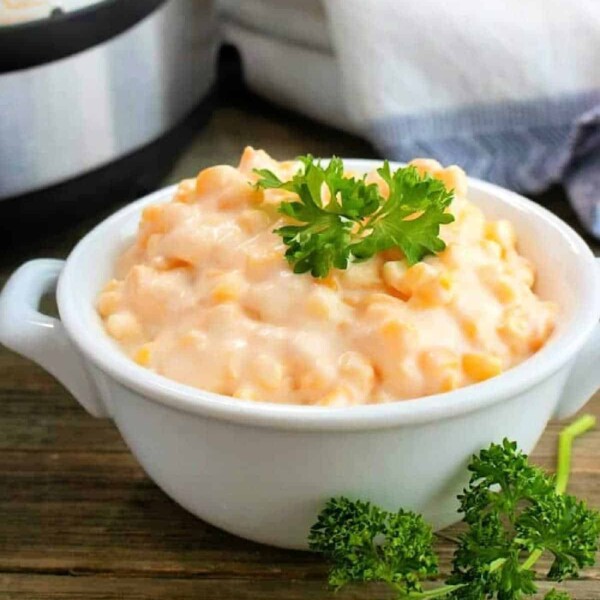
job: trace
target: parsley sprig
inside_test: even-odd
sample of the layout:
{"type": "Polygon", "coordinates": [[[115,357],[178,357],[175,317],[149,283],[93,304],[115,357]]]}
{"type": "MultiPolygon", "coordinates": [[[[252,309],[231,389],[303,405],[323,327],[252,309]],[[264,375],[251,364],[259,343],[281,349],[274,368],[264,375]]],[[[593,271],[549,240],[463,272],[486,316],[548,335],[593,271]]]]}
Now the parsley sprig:
{"type": "MultiPolygon", "coordinates": [[[[571,446],[575,437],[594,426],[596,418],[587,415],[566,428],[560,435],[558,469],[555,477],[530,464],[516,444],[505,439],[501,444],[493,444],[472,458],[469,467],[471,474],[469,485],[459,497],[460,508],[467,530],[460,536],[454,556],[452,573],[445,585],[424,591],[421,583],[438,575],[437,560],[433,547],[434,535],[421,516],[409,511],[388,512],[364,501],[353,501],[343,497],[331,499],[312,528],[309,538],[311,548],[324,554],[332,564],[329,581],[336,589],[350,582],[383,581],[396,591],[398,600],[421,600],[446,597],[458,600],[519,600],[536,592],[533,567],[543,553],[549,553],[553,558],[547,578],[558,581],[577,576],[580,569],[594,564],[600,533],[600,514],[572,496],[564,493],[569,475],[571,446]]],[[[553,590],[546,595],[546,600],[568,600],[567,594],[553,590]]]]}
{"type": "Polygon", "coordinates": [[[389,198],[384,198],[376,184],[366,182],[366,176],[359,178],[344,176],[344,165],[341,159],[334,156],[324,168],[311,154],[299,158],[303,167],[288,181],[282,181],[269,169],[260,169],[255,171],[260,177],[256,184],[256,188],[284,190],[296,194],[297,200],[282,202],[278,211],[299,223],[284,226],[276,230],[287,246],[286,257],[296,273],[310,272],[314,277],[325,277],[332,268],[346,269],[352,261],[363,261],[386,249],[400,248],[411,266],[428,254],[439,252],[445,248],[445,244],[439,236],[440,226],[454,221],[453,215],[446,211],[453,198],[453,192],[446,189],[443,183],[427,174],[421,175],[413,165],[392,171],[387,160],[377,172],[389,187],[389,198]],[[321,196],[324,189],[329,191],[329,201],[324,203],[321,196]]]}

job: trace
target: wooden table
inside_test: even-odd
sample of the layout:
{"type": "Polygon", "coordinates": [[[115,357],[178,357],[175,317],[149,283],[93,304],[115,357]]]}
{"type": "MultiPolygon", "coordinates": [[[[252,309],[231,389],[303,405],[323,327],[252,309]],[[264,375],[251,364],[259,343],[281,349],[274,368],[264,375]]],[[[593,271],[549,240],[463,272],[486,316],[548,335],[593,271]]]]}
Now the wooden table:
{"type": "MultiPolygon", "coordinates": [[[[307,553],[278,550],[238,539],[198,520],[167,498],[146,476],[124,444],[111,421],[92,419],[51,376],[23,358],[0,348],[0,599],[47,599],[112,599],[217,600],[234,598],[267,600],[332,598],[324,584],[326,569],[320,558],[307,553]]],[[[270,150],[277,158],[309,151],[316,155],[375,156],[369,145],[247,99],[239,106],[220,106],[169,177],[169,182],[194,174],[201,167],[218,162],[235,162],[244,142],[270,150]]],[[[26,259],[42,256],[64,257],[80,236],[105,215],[97,214],[77,226],[40,237],[25,248],[4,252],[0,257],[0,275],[3,279],[26,259]]],[[[574,454],[574,469],[570,489],[600,508],[600,429],[578,441],[574,454]]],[[[597,568],[587,571],[584,578],[567,586],[577,600],[600,599],[600,574],[597,568]]],[[[554,466],[556,438],[560,425],[551,424],[535,452],[535,461],[550,469],[554,466]]],[[[345,590],[336,599],[389,597],[381,587],[373,586],[345,590]]],[[[544,199],[569,222],[576,222],[561,193],[555,191],[544,199]]],[[[439,546],[446,571],[456,531],[451,528],[440,537],[439,546]]],[[[600,394],[585,409],[600,416],[600,394]]]]}

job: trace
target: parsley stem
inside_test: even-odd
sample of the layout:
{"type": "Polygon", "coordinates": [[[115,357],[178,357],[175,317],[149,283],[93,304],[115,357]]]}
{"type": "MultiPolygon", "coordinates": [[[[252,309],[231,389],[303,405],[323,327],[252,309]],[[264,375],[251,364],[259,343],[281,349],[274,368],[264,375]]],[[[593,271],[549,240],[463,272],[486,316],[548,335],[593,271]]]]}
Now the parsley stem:
{"type": "MultiPolygon", "coordinates": [[[[571,469],[571,459],[573,442],[579,436],[591,429],[596,425],[596,416],[588,414],[579,418],[568,426],[563,429],[559,435],[558,453],[555,489],[558,494],[563,494],[567,487],[571,469]]],[[[543,554],[543,550],[537,548],[529,556],[519,567],[520,571],[531,569],[543,554]]]]}
{"type": "MultiPolygon", "coordinates": [[[[579,436],[596,426],[596,417],[588,414],[581,417],[562,430],[559,436],[559,441],[555,489],[559,495],[566,491],[571,468],[571,459],[573,442],[579,436]]],[[[430,600],[436,598],[443,597],[464,586],[463,584],[448,585],[424,592],[412,592],[406,597],[411,600],[430,600]]],[[[519,571],[529,570],[534,566],[543,554],[543,549],[535,549],[519,567],[519,571]]],[[[503,567],[506,562],[506,558],[501,558],[492,562],[489,566],[489,571],[494,572],[503,567]]]]}
{"type": "Polygon", "coordinates": [[[529,556],[519,567],[519,571],[530,570],[540,558],[543,554],[543,550],[537,549],[532,552],[529,556]]]}
{"type": "Polygon", "coordinates": [[[421,592],[412,592],[408,594],[407,599],[414,600],[431,600],[435,598],[443,597],[465,586],[462,584],[456,584],[454,585],[445,585],[440,587],[425,591],[421,592]]]}
{"type": "Polygon", "coordinates": [[[502,567],[507,561],[507,559],[505,558],[500,558],[493,561],[493,562],[489,564],[489,572],[492,573],[496,571],[502,567]]]}
{"type": "Polygon", "coordinates": [[[557,493],[561,494],[565,492],[567,487],[571,468],[571,461],[572,447],[574,439],[591,429],[596,425],[596,416],[588,414],[579,418],[561,431],[559,437],[557,470],[556,475],[556,489],[557,493]]]}

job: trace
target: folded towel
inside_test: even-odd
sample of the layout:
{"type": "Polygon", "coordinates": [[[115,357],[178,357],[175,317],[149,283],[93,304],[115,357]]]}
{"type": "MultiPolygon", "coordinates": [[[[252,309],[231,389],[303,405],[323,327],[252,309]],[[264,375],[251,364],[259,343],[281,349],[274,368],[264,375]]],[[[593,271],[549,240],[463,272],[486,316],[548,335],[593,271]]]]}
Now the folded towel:
{"type": "MultiPolygon", "coordinates": [[[[525,193],[539,193],[555,183],[563,183],[581,220],[588,230],[600,237],[600,3],[596,0],[499,0],[448,2],[441,0],[421,0],[409,3],[392,0],[323,0],[320,14],[313,0],[303,32],[298,0],[277,0],[277,26],[263,9],[261,18],[252,23],[252,11],[237,20],[237,26],[249,27],[271,45],[269,96],[310,115],[365,136],[388,158],[406,160],[416,156],[432,156],[444,163],[457,163],[471,174],[525,193]],[[290,57],[297,54],[299,69],[289,71],[290,57]],[[319,90],[327,91],[324,108],[320,107],[319,90]],[[315,26],[321,13],[329,29],[315,26]],[[309,57],[314,64],[309,68],[300,56],[309,57]],[[287,56],[276,70],[277,56],[287,56]],[[322,40],[328,30],[330,39],[322,40]],[[286,91],[277,99],[279,89],[286,91]]],[[[255,54],[249,72],[258,73],[265,64],[255,54]]],[[[253,5],[272,6],[275,0],[253,0],[253,5]]],[[[251,46],[247,40],[240,45],[245,59],[245,48],[251,46]]]]}

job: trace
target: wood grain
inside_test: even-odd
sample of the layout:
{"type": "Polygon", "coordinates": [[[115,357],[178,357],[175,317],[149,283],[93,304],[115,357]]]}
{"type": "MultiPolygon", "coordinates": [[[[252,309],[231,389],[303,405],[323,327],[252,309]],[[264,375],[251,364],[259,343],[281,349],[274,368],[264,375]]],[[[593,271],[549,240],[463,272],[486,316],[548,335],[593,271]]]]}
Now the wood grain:
{"type": "MultiPolygon", "coordinates": [[[[191,516],[166,496],[146,477],[110,421],[96,420],[86,414],[60,384],[41,369],[4,349],[0,351],[0,599],[64,600],[69,599],[111,600],[272,599],[290,600],[332,598],[324,584],[326,569],[320,558],[308,553],[286,551],[262,546],[231,536],[191,516]]],[[[173,182],[207,164],[236,161],[244,142],[267,148],[279,158],[308,151],[322,155],[373,156],[373,151],[367,144],[259,104],[221,107],[168,178],[173,182]]],[[[40,237],[27,246],[0,255],[0,282],[23,261],[38,256],[62,257],[89,228],[114,209],[114,205],[75,226],[40,237]]],[[[579,440],[575,449],[571,490],[600,508],[600,429],[579,440]]],[[[600,599],[600,571],[592,569],[581,580],[567,584],[575,600],[600,599]]],[[[551,423],[534,453],[534,460],[550,470],[554,466],[557,433],[562,425],[551,423]]],[[[338,600],[388,598],[389,594],[378,585],[345,590],[334,597],[338,600]]],[[[442,570],[447,571],[457,527],[444,531],[438,541],[442,570]]],[[[543,200],[576,226],[572,212],[558,190],[543,200]]],[[[585,409],[600,416],[600,394],[585,409]]]]}
{"type": "MultiPolygon", "coordinates": [[[[276,581],[205,580],[164,578],[150,580],[130,577],[66,576],[28,576],[7,574],[0,576],[0,589],[6,590],[2,597],[6,600],[60,600],[68,599],[109,600],[116,598],[126,598],[130,600],[209,600],[323,600],[329,598],[333,600],[390,600],[395,597],[380,585],[364,586],[344,589],[334,595],[320,582],[296,580],[282,584],[276,581]]],[[[564,584],[564,589],[572,594],[573,598],[579,600],[598,600],[597,581],[579,580],[564,584]]],[[[546,583],[541,583],[539,598],[553,586],[546,583]]]]}

